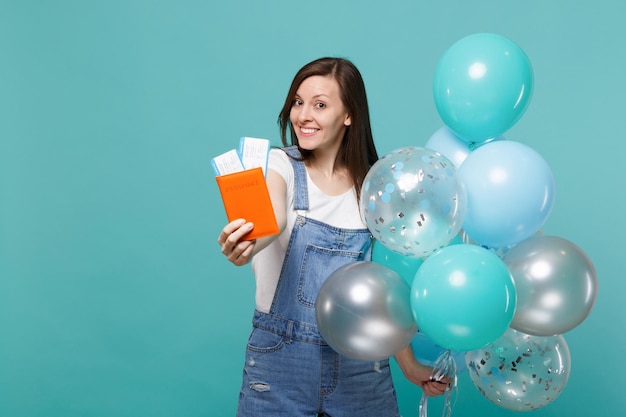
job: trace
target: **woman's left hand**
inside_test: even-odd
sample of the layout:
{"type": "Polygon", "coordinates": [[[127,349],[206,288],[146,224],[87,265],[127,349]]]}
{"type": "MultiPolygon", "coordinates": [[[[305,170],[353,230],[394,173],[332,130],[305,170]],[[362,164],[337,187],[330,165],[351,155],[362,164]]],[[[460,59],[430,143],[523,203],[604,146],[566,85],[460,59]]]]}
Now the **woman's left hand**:
{"type": "Polygon", "coordinates": [[[437,381],[431,378],[433,368],[422,364],[415,359],[411,346],[407,347],[394,356],[395,357],[404,375],[407,379],[421,388],[426,395],[431,396],[438,396],[443,394],[449,386],[450,381],[445,380],[437,381]]]}

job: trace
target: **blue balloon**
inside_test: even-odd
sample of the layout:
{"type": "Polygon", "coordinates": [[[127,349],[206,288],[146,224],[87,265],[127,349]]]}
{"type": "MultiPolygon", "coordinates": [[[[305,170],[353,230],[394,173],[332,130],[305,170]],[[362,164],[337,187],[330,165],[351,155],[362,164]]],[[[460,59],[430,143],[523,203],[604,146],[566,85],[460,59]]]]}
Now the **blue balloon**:
{"type": "Polygon", "coordinates": [[[554,179],[550,168],[545,160],[534,150],[528,146],[517,142],[504,140],[488,143],[473,151],[466,159],[458,172],[466,188],[468,201],[467,213],[464,219],[463,230],[477,243],[493,248],[500,248],[517,243],[535,234],[547,220],[554,203],[554,179]]]}
{"type": "Polygon", "coordinates": [[[436,68],[433,89],[434,99],[438,113],[445,124],[453,130],[459,137],[468,142],[482,142],[500,135],[510,129],[521,117],[525,111],[531,98],[533,87],[533,71],[528,57],[518,45],[506,38],[495,34],[480,33],[467,36],[454,43],[442,56],[436,68]]]}
{"type": "Polygon", "coordinates": [[[472,151],[482,144],[490,142],[493,140],[503,140],[504,136],[500,136],[491,140],[481,143],[468,143],[455,134],[450,128],[444,125],[435,132],[428,140],[425,145],[425,148],[431,149],[437,151],[447,158],[458,168],[472,151]]]}
{"type": "Polygon", "coordinates": [[[419,330],[435,343],[445,349],[457,351],[469,351],[485,346],[498,338],[508,329],[514,315],[516,304],[516,289],[510,273],[505,263],[495,254],[487,249],[475,245],[463,244],[456,244],[445,247],[427,258],[417,272],[411,288],[411,307],[419,330]]]}

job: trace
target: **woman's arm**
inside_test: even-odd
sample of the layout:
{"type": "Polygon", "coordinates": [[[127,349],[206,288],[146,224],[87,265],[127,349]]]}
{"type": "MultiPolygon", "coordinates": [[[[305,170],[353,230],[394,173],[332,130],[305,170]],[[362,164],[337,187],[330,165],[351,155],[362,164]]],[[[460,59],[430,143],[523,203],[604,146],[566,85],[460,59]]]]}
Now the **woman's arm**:
{"type": "Polygon", "coordinates": [[[408,380],[422,388],[425,394],[429,396],[435,396],[442,395],[446,390],[448,381],[435,381],[431,379],[432,367],[427,366],[422,364],[415,358],[412,347],[409,345],[394,356],[399,365],[404,375],[408,380]]]}

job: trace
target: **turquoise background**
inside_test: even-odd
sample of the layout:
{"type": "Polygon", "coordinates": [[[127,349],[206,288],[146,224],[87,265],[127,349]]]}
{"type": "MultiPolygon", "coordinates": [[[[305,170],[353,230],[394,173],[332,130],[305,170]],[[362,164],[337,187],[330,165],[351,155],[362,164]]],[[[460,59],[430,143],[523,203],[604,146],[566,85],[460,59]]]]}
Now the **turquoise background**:
{"type": "MultiPolygon", "coordinates": [[[[421,145],[442,125],[432,98],[432,82],[438,58],[458,39],[476,32],[494,32],[517,42],[528,55],[535,71],[535,90],[527,112],[504,137],[530,145],[546,159],[556,178],[556,203],[543,232],[568,239],[581,247],[595,263],[600,283],[596,306],[585,322],[565,335],[572,357],[572,372],[566,389],[551,405],[531,413],[536,416],[622,415],[626,409],[625,313],[622,296],[626,290],[623,247],[626,208],[622,189],[625,148],[623,127],[626,91],[625,3],[618,0],[572,1],[439,0],[435,1],[148,1],[37,1],[1,0],[0,5],[0,415],[4,417],[140,416],[232,416],[236,406],[244,351],[254,300],[254,280],[248,267],[234,268],[220,254],[216,239],[225,219],[209,158],[235,147],[241,136],[266,137],[279,144],[276,118],[293,75],[304,63],[326,54],[348,57],[361,69],[368,89],[375,140],[381,155],[402,146],[421,145]]],[[[506,416],[516,414],[497,407],[480,395],[466,375],[462,376],[453,416],[506,416]]],[[[394,366],[403,416],[416,416],[421,391],[402,379],[394,366]]],[[[430,415],[441,414],[441,401],[431,401],[430,415]]]]}

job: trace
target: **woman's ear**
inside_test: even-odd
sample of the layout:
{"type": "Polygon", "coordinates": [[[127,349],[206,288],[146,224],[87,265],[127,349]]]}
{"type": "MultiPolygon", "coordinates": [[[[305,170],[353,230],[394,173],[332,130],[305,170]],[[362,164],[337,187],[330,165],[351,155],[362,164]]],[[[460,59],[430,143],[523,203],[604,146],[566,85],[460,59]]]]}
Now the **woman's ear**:
{"type": "Polygon", "coordinates": [[[350,126],[351,124],[351,116],[348,114],[347,114],[344,121],[344,125],[346,126],[350,126]]]}

